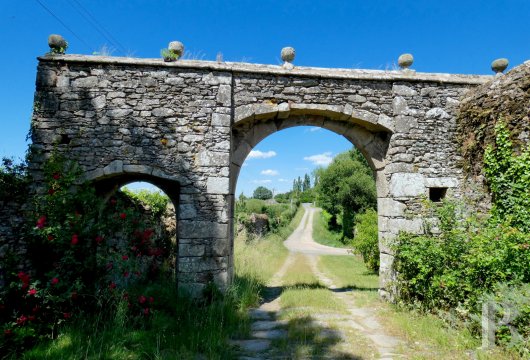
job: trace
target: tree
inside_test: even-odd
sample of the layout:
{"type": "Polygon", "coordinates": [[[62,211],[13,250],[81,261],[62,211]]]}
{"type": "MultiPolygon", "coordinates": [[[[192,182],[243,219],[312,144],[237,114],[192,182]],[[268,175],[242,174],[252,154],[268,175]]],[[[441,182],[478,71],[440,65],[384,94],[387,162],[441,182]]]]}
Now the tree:
{"type": "Polygon", "coordinates": [[[310,189],[311,187],[310,182],[310,178],[308,174],[306,174],[305,173],[304,178],[302,185],[302,191],[304,191],[304,192],[310,189]]]}
{"type": "Polygon", "coordinates": [[[353,238],[354,218],[355,214],[369,208],[375,208],[376,204],[376,195],[375,182],[373,178],[372,172],[363,156],[357,149],[356,149],[337,155],[330,165],[325,169],[317,172],[319,178],[317,188],[319,204],[332,215],[330,222],[331,227],[337,227],[337,216],[342,213],[343,223],[342,229],[344,237],[353,238]]]}
{"type": "Polygon", "coordinates": [[[253,194],[253,198],[258,199],[264,200],[271,199],[273,195],[271,190],[268,189],[262,186],[260,186],[254,190],[253,194]]]}

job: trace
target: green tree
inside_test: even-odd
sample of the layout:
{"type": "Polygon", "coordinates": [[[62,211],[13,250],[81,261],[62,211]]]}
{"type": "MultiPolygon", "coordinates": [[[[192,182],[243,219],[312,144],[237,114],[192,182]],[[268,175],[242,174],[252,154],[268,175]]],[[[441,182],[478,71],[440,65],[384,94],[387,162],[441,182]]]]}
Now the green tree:
{"type": "Polygon", "coordinates": [[[304,192],[310,189],[311,187],[310,182],[310,178],[308,174],[306,174],[305,173],[304,178],[302,185],[302,191],[304,192]]]}
{"type": "Polygon", "coordinates": [[[376,195],[375,182],[373,178],[372,172],[363,156],[357,149],[339,154],[326,169],[316,172],[319,179],[317,187],[318,199],[320,205],[332,215],[330,222],[331,227],[337,227],[337,219],[338,215],[342,214],[342,228],[344,237],[353,238],[354,218],[355,214],[369,208],[375,208],[376,204],[376,195]]]}
{"type": "Polygon", "coordinates": [[[254,190],[253,194],[253,198],[258,199],[264,200],[271,199],[273,195],[271,190],[268,189],[262,186],[260,186],[254,190]]]}

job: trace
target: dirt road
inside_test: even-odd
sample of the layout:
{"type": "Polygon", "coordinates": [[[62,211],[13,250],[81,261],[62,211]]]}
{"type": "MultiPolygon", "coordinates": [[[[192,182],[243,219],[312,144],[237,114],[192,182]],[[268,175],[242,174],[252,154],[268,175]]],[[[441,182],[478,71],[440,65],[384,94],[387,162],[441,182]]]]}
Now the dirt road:
{"type": "Polygon", "coordinates": [[[397,353],[402,341],[387,334],[375,316],[374,309],[356,306],[356,293],[354,289],[339,289],[327,275],[320,270],[318,264],[322,255],[353,256],[348,250],[330,247],[316,243],[312,238],[313,218],[317,210],[308,204],[304,204],[305,213],[298,227],[284,243],[289,250],[289,254],[283,265],[269,282],[264,301],[259,308],[251,310],[250,315],[252,322],[250,339],[233,341],[241,350],[240,359],[252,360],[259,359],[298,359],[315,358],[338,359],[392,359],[403,358],[397,353]],[[282,299],[282,293],[290,289],[302,289],[307,298],[322,296],[322,291],[329,291],[328,298],[340,304],[341,311],[333,311],[317,307],[285,308],[282,299]],[[310,286],[303,284],[285,285],[287,276],[300,269],[300,263],[304,264],[313,278],[317,279],[318,283],[310,286]]]}

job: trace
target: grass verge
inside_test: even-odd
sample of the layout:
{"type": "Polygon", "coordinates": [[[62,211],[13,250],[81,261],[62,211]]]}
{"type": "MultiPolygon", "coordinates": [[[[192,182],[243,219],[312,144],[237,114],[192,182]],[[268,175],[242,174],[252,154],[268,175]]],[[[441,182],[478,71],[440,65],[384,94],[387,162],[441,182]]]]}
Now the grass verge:
{"type": "Polygon", "coordinates": [[[313,238],[315,242],[328,246],[343,248],[350,247],[341,241],[342,235],[341,233],[332,231],[328,228],[329,215],[323,209],[318,209],[315,213],[313,219],[313,238]]]}
{"type": "Polygon", "coordinates": [[[388,303],[381,302],[377,297],[378,276],[370,273],[364,265],[361,258],[357,256],[348,257],[330,256],[322,256],[319,265],[320,269],[330,277],[337,286],[354,288],[357,306],[370,307],[376,309],[380,322],[390,334],[405,340],[401,350],[413,359],[468,359],[472,358],[484,360],[503,359],[521,359],[518,355],[505,350],[497,349],[489,351],[477,350],[482,342],[472,334],[463,326],[456,323],[453,328],[437,316],[401,308],[388,303]]]}

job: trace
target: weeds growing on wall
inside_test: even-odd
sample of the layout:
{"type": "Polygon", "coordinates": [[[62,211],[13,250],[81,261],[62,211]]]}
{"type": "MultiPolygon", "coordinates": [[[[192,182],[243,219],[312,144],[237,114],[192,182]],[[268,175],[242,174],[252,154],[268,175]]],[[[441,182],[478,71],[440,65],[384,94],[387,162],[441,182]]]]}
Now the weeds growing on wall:
{"type": "MultiPolygon", "coordinates": [[[[429,311],[452,313],[471,322],[477,331],[480,323],[470,321],[478,318],[481,314],[483,304],[495,297],[497,304],[505,304],[509,307],[517,309],[517,313],[510,318],[510,322],[498,327],[496,334],[498,342],[517,347],[521,353],[529,355],[530,299],[526,296],[530,280],[530,149],[519,155],[514,155],[508,132],[503,124],[497,124],[495,146],[487,149],[485,155],[485,172],[493,197],[493,206],[490,216],[481,218],[466,213],[464,205],[453,202],[446,202],[435,210],[441,232],[437,236],[400,234],[395,264],[398,274],[397,285],[399,301],[429,311]]],[[[506,309],[496,316],[506,316],[506,309]]]]}

